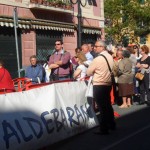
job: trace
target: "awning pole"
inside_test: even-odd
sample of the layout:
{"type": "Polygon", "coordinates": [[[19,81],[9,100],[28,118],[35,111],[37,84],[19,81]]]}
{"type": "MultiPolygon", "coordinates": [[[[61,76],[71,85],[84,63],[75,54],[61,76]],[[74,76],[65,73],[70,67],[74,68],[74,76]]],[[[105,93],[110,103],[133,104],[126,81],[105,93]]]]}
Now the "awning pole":
{"type": "Polygon", "coordinates": [[[18,72],[18,76],[20,79],[20,65],[19,56],[18,43],[17,31],[18,23],[18,18],[17,11],[17,7],[15,7],[13,13],[14,26],[15,36],[16,50],[17,58],[18,72]]]}
{"type": "Polygon", "coordinates": [[[78,37],[77,42],[77,46],[80,47],[81,47],[82,41],[82,34],[81,21],[82,15],[80,3],[81,3],[80,0],[78,0],[78,16],[77,14],[78,22],[78,36],[77,34],[78,37]]]}

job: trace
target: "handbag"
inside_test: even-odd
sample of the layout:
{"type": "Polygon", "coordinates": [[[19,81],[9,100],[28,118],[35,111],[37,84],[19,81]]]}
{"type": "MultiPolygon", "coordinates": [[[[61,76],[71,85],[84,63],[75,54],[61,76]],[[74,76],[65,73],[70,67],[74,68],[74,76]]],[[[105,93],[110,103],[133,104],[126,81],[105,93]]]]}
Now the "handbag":
{"type": "Polygon", "coordinates": [[[89,97],[93,98],[93,86],[92,82],[93,76],[91,76],[88,82],[87,91],[86,89],[85,97],[89,97]]]}
{"type": "Polygon", "coordinates": [[[53,73],[51,74],[50,75],[50,81],[55,81],[59,80],[59,78],[58,74],[53,73]]]}
{"type": "Polygon", "coordinates": [[[139,80],[143,80],[144,76],[145,75],[140,72],[137,72],[135,76],[135,78],[139,80]]]}

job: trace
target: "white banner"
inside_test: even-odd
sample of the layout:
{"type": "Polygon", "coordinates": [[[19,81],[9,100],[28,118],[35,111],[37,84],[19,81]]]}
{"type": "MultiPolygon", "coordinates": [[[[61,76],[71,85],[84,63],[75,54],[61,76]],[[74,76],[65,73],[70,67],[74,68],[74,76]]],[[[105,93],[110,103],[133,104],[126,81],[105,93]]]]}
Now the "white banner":
{"type": "Polygon", "coordinates": [[[21,92],[12,93],[4,95],[0,95],[0,150],[35,150],[43,147],[57,142],[64,139],[82,132],[97,125],[97,119],[91,105],[90,106],[85,97],[85,92],[87,87],[84,81],[80,82],[70,82],[60,83],[54,84],[39,88],[27,91],[21,92]]]}

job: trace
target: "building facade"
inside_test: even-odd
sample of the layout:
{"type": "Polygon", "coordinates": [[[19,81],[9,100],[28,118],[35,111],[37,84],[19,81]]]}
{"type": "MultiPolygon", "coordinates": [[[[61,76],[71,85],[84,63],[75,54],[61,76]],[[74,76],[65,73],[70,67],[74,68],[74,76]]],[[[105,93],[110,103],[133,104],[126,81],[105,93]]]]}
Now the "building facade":
{"type": "MultiPolygon", "coordinates": [[[[4,0],[0,0],[0,57],[4,60],[6,67],[10,72],[13,78],[18,77],[17,58],[15,38],[14,27],[13,12],[16,7],[18,19],[17,26],[17,34],[19,54],[20,68],[24,68],[30,64],[29,59],[30,55],[37,55],[39,61],[45,61],[47,55],[51,54],[54,49],[54,43],[56,39],[62,39],[64,43],[64,49],[68,51],[74,56],[74,50],[77,46],[77,30],[78,18],[77,20],[78,11],[77,4],[71,6],[70,4],[61,5],[61,6],[54,4],[53,5],[49,2],[45,0],[10,0],[8,1],[4,0]]],[[[88,1],[85,7],[81,6],[82,14],[82,42],[94,42],[98,39],[104,39],[104,11],[103,0],[92,0],[88,1]]]]}

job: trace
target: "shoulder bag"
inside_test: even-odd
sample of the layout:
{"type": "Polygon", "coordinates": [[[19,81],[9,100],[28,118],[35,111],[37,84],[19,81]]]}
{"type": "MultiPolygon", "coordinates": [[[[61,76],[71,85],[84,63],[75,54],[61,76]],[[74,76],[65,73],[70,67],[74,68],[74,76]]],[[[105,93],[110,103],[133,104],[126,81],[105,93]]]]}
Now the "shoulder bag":
{"type": "Polygon", "coordinates": [[[138,72],[135,74],[135,78],[139,80],[143,80],[144,76],[145,75],[140,72],[138,72]]]}

